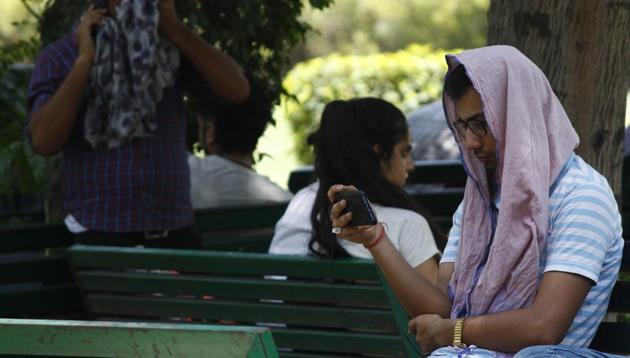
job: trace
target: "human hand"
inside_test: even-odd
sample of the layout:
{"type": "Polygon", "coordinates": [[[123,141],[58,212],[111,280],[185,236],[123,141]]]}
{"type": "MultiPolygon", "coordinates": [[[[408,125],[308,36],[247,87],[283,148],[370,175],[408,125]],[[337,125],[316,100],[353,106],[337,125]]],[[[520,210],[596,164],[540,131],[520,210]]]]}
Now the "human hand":
{"type": "Polygon", "coordinates": [[[432,352],[438,348],[448,346],[452,344],[455,321],[450,319],[444,319],[440,316],[435,314],[423,314],[411,319],[408,324],[409,333],[415,334],[417,343],[421,346],[423,352],[432,352]]]}
{"type": "Polygon", "coordinates": [[[374,241],[381,233],[382,227],[378,224],[374,225],[354,226],[347,226],[352,219],[352,213],[349,212],[342,215],[342,211],[346,208],[348,202],[344,199],[335,203],[335,197],[338,192],[348,189],[357,190],[355,186],[334,185],[328,190],[327,195],[331,203],[333,203],[330,212],[330,218],[333,228],[339,228],[341,231],[335,234],[339,237],[349,241],[361,244],[365,244],[374,241]]]}
{"type": "Polygon", "coordinates": [[[107,9],[96,9],[91,4],[87,11],[83,15],[77,29],[77,42],[79,54],[79,57],[84,57],[93,60],[95,53],[95,44],[92,35],[92,31],[94,28],[102,25],[107,13],[107,9]]]}
{"type": "Polygon", "coordinates": [[[184,26],[179,17],[177,13],[174,0],[159,0],[158,4],[159,20],[158,29],[162,35],[169,39],[179,30],[184,26]]]}

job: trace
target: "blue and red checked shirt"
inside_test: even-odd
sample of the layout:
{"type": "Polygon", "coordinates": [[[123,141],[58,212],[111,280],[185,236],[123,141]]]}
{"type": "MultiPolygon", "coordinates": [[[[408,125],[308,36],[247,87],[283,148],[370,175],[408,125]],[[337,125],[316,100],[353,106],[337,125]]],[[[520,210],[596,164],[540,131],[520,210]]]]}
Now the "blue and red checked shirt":
{"type": "MultiPolygon", "coordinates": [[[[106,150],[95,150],[84,140],[83,133],[84,109],[83,104],[71,135],[62,153],[61,172],[63,187],[63,200],[66,211],[74,217],[78,223],[90,230],[109,232],[122,232],[171,230],[190,225],[192,221],[192,208],[190,198],[190,176],[187,162],[186,139],[186,119],[184,110],[182,77],[181,72],[174,86],[166,89],[156,109],[158,128],[150,137],[134,139],[118,148],[106,150]]],[[[45,48],[38,59],[29,85],[28,104],[29,114],[37,110],[52,97],[70,71],[78,55],[75,31],[45,48]]]]}

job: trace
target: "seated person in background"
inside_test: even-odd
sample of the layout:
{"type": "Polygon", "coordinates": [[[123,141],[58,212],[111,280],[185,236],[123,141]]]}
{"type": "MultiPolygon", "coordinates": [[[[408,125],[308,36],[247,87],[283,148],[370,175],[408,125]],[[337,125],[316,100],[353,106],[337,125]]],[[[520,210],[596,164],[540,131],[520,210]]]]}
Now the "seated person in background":
{"type": "Polygon", "coordinates": [[[289,201],[292,197],[290,193],[268,179],[253,170],[253,154],[259,138],[271,120],[272,104],[252,83],[251,94],[247,100],[241,104],[231,104],[223,105],[217,110],[212,110],[211,105],[202,105],[198,120],[200,144],[206,155],[202,157],[191,154],[188,159],[191,175],[191,200],[194,208],[201,208],[235,206],[246,206],[289,201]]]}
{"type": "MultiPolygon", "coordinates": [[[[608,355],[587,349],[605,312],[620,267],[623,245],[620,214],[611,189],[606,179],[573,152],[580,140],[542,70],[517,50],[508,46],[492,46],[447,56],[449,71],[445,80],[443,100],[448,122],[459,146],[468,176],[464,198],[453,218],[453,224],[439,269],[438,284],[434,285],[412,269],[382,232],[381,226],[347,227],[351,214],[340,215],[345,205],[343,201],[333,204],[330,215],[339,237],[367,246],[400,301],[414,318],[408,324],[424,351],[440,357],[499,357],[515,353],[519,357],[604,357],[608,355]]],[[[344,185],[333,185],[328,193],[331,202],[344,185]]],[[[339,141],[352,140],[348,135],[339,141]]]]}
{"type": "Polygon", "coordinates": [[[308,255],[324,257],[352,257],[371,258],[369,251],[362,245],[338,239],[331,233],[328,200],[326,194],[328,188],[335,183],[345,183],[354,185],[365,192],[371,202],[378,220],[386,224],[388,235],[410,265],[431,282],[437,281],[437,257],[439,253],[431,227],[425,218],[419,214],[419,207],[403,189],[409,172],[414,168],[410,153],[411,148],[409,132],[404,115],[393,104],[377,98],[360,98],[346,101],[338,100],[326,105],[322,115],[320,127],[310,138],[315,150],[315,171],[319,181],[299,191],[292,200],[283,216],[276,225],[274,237],[269,250],[269,254],[308,255]]]}

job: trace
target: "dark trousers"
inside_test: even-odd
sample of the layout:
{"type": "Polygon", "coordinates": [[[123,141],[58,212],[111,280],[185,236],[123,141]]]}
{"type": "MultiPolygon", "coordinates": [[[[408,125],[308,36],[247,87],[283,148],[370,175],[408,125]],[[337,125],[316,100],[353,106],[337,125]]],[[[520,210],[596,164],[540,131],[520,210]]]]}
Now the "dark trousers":
{"type": "Polygon", "coordinates": [[[202,241],[200,235],[194,226],[188,226],[183,228],[171,231],[165,233],[157,232],[146,233],[142,232],[114,233],[109,232],[89,231],[82,233],[74,234],[75,242],[78,244],[88,245],[115,246],[132,247],[141,245],[150,248],[192,249],[202,249],[202,241]]]}

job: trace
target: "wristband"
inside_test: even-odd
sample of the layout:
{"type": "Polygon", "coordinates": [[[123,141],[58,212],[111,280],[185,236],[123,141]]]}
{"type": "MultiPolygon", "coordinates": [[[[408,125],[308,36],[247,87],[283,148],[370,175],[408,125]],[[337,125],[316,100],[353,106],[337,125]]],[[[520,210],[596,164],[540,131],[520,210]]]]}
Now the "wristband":
{"type": "Polygon", "coordinates": [[[384,223],[379,223],[381,227],[381,230],[378,236],[374,239],[367,243],[364,243],[363,246],[368,250],[376,246],[382,239],[382,238],[386,236],[385,233],[385,228],[383,224],[384,223]]]}

